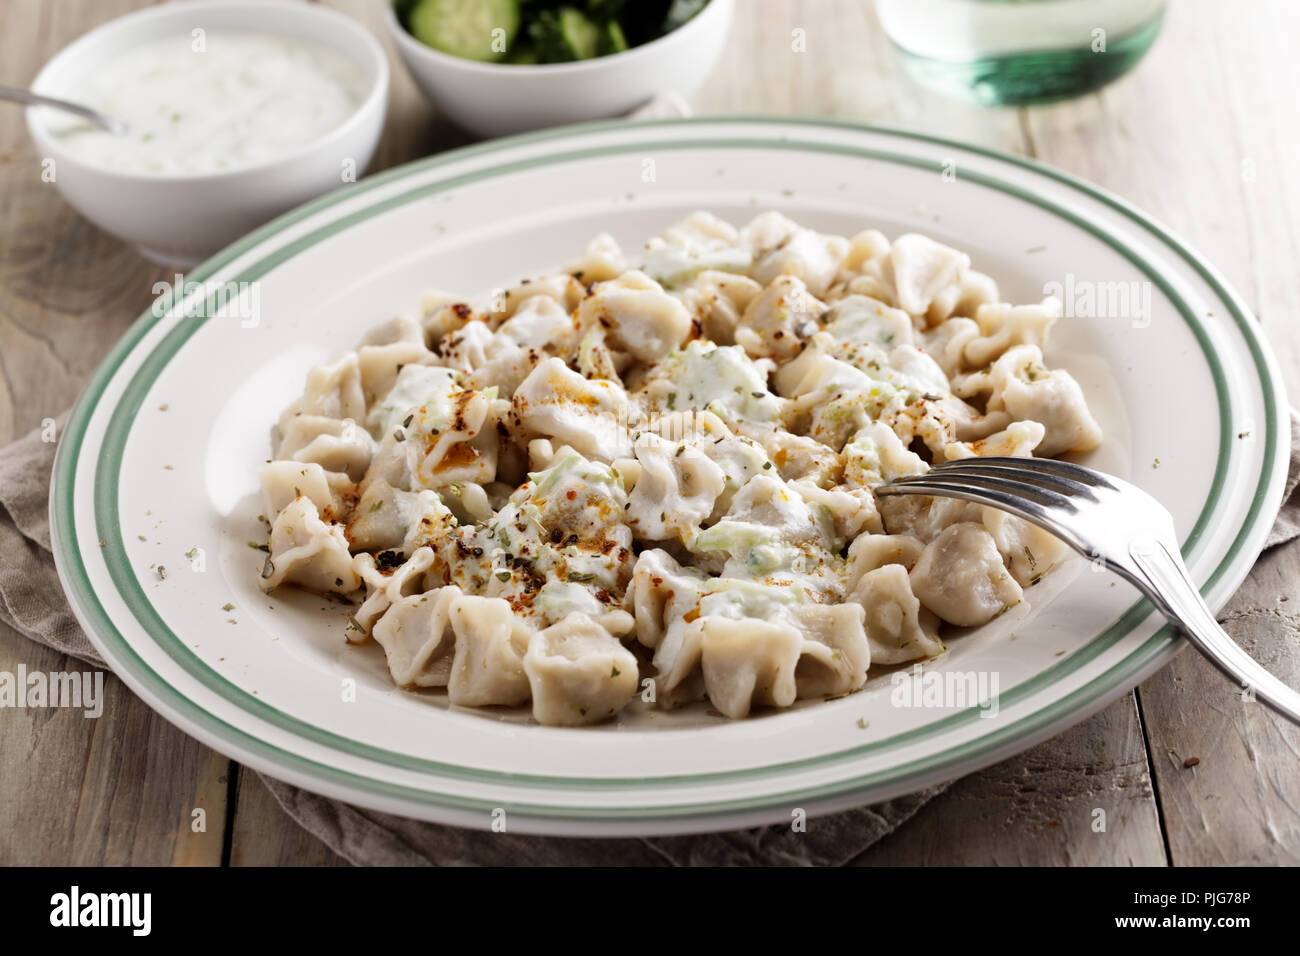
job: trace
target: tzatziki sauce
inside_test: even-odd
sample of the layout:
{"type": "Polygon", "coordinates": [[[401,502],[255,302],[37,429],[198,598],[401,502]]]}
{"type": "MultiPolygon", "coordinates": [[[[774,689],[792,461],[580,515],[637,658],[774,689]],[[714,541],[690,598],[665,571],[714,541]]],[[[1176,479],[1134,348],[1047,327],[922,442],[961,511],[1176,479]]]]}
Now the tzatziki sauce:
{"type": "Polygon", "coordinates": [[[69,115],[49,113],[47,128],[80,160],[104,168],[139,174],[196,175],[240,169],[296,150],[324,136],[351,116],[364,101],[368,85],[363,70],[345,56],[324,45],[305,38],[267,34],[199,32],[153,41],[126,50],[61,95],[125,121],[130,132],[117,136],[69,115]]]}

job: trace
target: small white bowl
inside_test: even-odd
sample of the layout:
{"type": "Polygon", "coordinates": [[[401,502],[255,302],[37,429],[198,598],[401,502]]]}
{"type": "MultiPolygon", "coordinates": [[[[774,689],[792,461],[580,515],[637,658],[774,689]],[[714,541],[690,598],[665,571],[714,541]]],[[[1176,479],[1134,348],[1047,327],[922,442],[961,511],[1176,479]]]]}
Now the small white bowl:
{"type": "Polygon", "coordinates": [[[391,2],[385,0],[387,22],[403,61],[424,94],[458,124],[476,135],[492,137],[550,126],[615,116],[633,110],[661,92],[673,91],[688,97],[704,83],[723,50],[733,17],[734,0],[714,0],[684,25],[664,36],[620,53],[575,62],[529,65],[478,62],[446,54],[419,42],[399,23],[391,2]]]}
{"type": "Polygon", "coordinates": [[[344,15],[306,3],[259,0],[195,0],[162,5],[121,17],[86,34],[54,56],[33,80],[32,89],[46,95],[70,97],[78,82],[133,46],[195,30],[274,34],[314,40],[351,59],[362,69],[369,88],[359,108],[344,122],[319,139],[290,152],[223,173],[170,175],[128,172],[95,166],[70,152],[46,127],[53,114],[37,106],[27,111],[27,127],[43,159],[53,159],[54,182],[63,197],[85,217],[107,231],[137,246],[144,256],[169,265],[191,266],[273,217],[344,183],[345,161],[351,160],[359,177],[369,163],[382,130],[387,104],[389,69],[382,47],[365,29],[344,15]]]}

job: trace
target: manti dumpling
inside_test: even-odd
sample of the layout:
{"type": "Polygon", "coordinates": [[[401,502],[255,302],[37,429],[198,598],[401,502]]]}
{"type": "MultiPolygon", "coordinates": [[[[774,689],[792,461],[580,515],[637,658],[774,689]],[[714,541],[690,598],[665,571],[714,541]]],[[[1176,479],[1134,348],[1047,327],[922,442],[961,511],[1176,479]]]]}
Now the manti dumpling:
{"type": "Polygon", "coordinates": [[[269,554],[258,569],[265,590],[298,586],[352,603],[345,639],[382,647],[393,683],[470,708],[530,706],[537,723],[568,728],[616,719],[629,707],[705,706],[730,719],[859,691],[874,672],[943,655],[957,628],[980,627],[1013,606],[1068,553],[1060,541],[1010,515],[959,500],[876,494],[880,485],[962,457],[1085,454],[1103,439],[1078,381],[1048,360],[1058,301],[1011,303],[966,252],[918,232],[891,237],[865,223],[851,236],[836,235],[769,210],[740,225],[701,210],[665,227],[636,251],[602,232],[562,271],[515,280],[474,299],[430,291],[414,316],[394,316],[363,337],[356,349],[308,372],[302,396],[278,417],[261,477],[269,554]]]}

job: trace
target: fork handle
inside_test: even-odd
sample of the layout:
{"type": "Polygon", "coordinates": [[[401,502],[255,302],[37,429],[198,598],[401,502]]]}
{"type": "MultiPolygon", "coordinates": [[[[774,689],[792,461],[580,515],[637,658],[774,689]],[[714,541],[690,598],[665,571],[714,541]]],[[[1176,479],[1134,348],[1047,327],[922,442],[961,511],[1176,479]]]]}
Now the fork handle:
{"type": "Polygon", "coordinates": [[[1181,557],[1162,542],[1154,539],[1136,542],[1130,547],[1130,556],[1137,574],[1134,582],[1212,663],[1249,693],[1300,726],[1300,693],[1277,678],[1251,658],[1221,627],[1194,584],[1181,557]]]}

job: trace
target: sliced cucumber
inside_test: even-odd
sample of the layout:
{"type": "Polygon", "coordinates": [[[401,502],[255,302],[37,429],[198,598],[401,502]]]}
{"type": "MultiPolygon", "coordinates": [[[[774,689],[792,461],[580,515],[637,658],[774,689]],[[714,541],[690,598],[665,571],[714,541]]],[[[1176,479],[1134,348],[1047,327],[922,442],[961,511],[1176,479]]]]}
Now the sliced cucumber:
{"type": "Polygon", "coordinates": [[[478,61],[503,61],[520,27],[519,0],[417,0],[408,12],[407,23],[411,35],[430,47],[455,56],[478,61]]]}
{"type": "Polygon", "coordinates": [[[537,49],[540,60],[545,63],[563,62],[590,58],[597,55],[602,31],[600,26],[574,7],[565,5],[556,10],[547,9],[539,11],[528,26],[529,34],[537,49]]]}
{"type": "Polygon", "coordinates": [[[577,60],[589,59],[598,55],[601,38],[601,28],[589,19],[580,11],[572,7],[563,7],[559,12],[560,28],[565,44],[577,60]]]}
{"type": "Polygon", "coordinates": [[[622,52],[630,48],[626,37],[619,23],[614,20],[610,20],[603,26],[600,38],[599,49],[599,55],[607,55],[622,52]]]}

